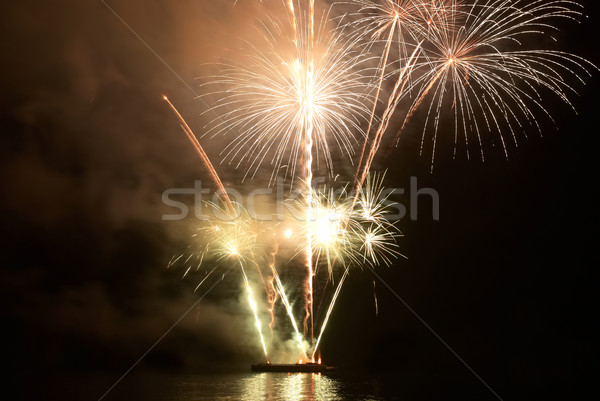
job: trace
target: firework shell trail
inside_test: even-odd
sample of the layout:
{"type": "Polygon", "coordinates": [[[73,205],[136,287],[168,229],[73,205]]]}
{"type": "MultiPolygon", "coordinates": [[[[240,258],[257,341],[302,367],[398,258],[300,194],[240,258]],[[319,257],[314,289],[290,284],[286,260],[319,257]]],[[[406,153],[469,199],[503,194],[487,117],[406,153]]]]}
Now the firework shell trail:
{"type": "Polygon", "coordinates": [[[388,30],[387,36],[384,42],[384,49],[379,59],[378,76],[373,103],[356,172],[355,180],[359,182],[359,176],[362,171],[369,171],[368,167],[363,168],[364,158],[369,142],[371,129],[373,124],[376,111],[385,74],[389,66],[388,61],[393,44],[397,43],[399,47],[397,57],[393,64],[398,64],[397,70],[403,75],[404,65],[410,52],[408,48],[409,42],[405,37],[418,41],[424,30],[424,25],[431,29],[432,17],[423,17],[423,10],[429,10],[429,1],[421,1],[409,0],[395,1],[387,0],[382,2],[370,0],[354,0],[347,3],[359,8],[355,15],[357,19],[349,23],[359,35],[367,38],[373,44],[379,42],[388,30]]]}
{"type": "Polygon", "coordinates": [[[261,344],[263,348],[264,353],[268,362],[268,357],[267,348],[265,343],[260,320],[258,316],[257,305],[254,298],[251,287],[246,274],[242,261],[240,260],[239,265],[240,263],[241,271],[243,276],[244,282],[248,296],[248,302],[251,309],[253,313],[255,320],[256,327],[260,337],[261,344]]]}
{"type": "Polygon", "coordinates": [[[222,198],[230,210],[230,211],[234,211],[233,205],[218,175],[206,153],[189,126],[177,109],[165,95],[163,98],[168,104],[179,120],[180,121],[180,125],[189,140],[192,144],[209,172],[214,183],[216,184],[222,198]]]}
{"type": "Polygon", "coordinates": [[[269,307],[269,311],[271,319],[270,322],[269,327],[271,335],[271,344],[274,337],[273,332],[276,320],[275,315],[275,306],[277,299],[277,290],[275,286],[275,281],[277,273],[275,269],[278,250],[278,242],[274,240],[273,250],[270,254],[270,258],[268,262],[269,267],[271,271],[271,275],[267,281],[265,288],[267,295],[267,300],[269,307]]]}
{"type": "Polygon", "coordinates": [[[303,360],[306,360],[306,354],[303,336],[299,333],[297,324],[293,314],[292,308],[288,300],[288,298],[276,268],[276,260],[279,247],[278,241],[274,241],[272,254],[270,254],[269,267],[271,271],[271,275],[266,288],[267,294],[267,301],[270,307],[269,311],[271,315],[271,322],[269,326],[271,331],[271,339],[273,339],[273,330],[275,323],[275,304],[277,300],[277,296],[279,296],[289,318],[294,330],[294,336],[298,344],[303,360]]]}
{"type": "Polygon", "coordinates": [[[407,62],[407,64],[401,71],[394,86],[392,93],[389,98],[387,107],[384,112],[372,144],[366,159],[362,166],[362,171],[357,168],[357,176],[359,177],[356,183],[356,194],[358,195],[371,168],[371,165],[380,146],[383,136],[386,131],[391,118],[399,103],[415,63],[417,54],[420,50],[422,42],[420,42],[414,50],[407,62]]]}
{"type": "Polygon", "coordinates": [[[326,327],[330,316],[342,287],[345,280],[348,274],[348,269],[346,268],[337,286],[327,311],[318,336],[311,356],[313,360],[318,349],[321,339],[326,327]]]}

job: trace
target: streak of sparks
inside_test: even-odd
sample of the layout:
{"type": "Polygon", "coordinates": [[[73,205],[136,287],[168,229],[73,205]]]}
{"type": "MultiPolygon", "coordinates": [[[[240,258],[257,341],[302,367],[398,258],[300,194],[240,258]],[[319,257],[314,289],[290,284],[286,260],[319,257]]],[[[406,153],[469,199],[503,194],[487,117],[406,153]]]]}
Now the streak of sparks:
{"type": "Polygon", "coordinates": [[[268,355],[267,350],[262,331],[260,320],[258,316],[258,312],[257,307],[252,291],[251,287],[246,274],[245,270],[241,261],[240,263],[241,270],[248,295],[248,302],[251,309],[253,313],[255,320],[256,327],[258,331],[260,339],[264,352],[265,356],[268,361],[268,355]]]}
{"type": "Polygon", "coordinates": [[[174,105],[169,100],[166,95],[162,97],[168,104],[179,120],[180,121],[180,125],[186,135],[194,147],[210,174],[213,181],[217,186],[221,195],[229,208],[233,211],[233,205],[230,200],[220,178],[203,148],[197,139],[195,135],[185,120],[174,105]]]}

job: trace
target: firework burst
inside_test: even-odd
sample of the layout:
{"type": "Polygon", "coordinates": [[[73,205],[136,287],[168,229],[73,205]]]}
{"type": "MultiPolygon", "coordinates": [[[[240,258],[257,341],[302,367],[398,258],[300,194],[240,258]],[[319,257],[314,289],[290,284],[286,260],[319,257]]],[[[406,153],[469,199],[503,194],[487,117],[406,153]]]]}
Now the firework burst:
{"type": "Polygon", "coordinates": [[[211,122],[205,136],[232,135],[231,143],[221,152],[224,160],[244,169],[244,176],[254,175],[262,163],[268,163],[273,169],[272,180],[282,167],[286,166],[285,176],[294,177],[297,173],[297,164],[304,156],[306,141],[305,135],[310,126],[316,164],[324,162],[329,172],[334,172],[332,153],[335,148],[348,157],[353,155],[355,147],[362,135],[364,118],[368,114],[365,75],[365,70],[360,68],[366,60],[356,41],[349,41],[338,29],[328,30],[325,16],[314,34],[314,46],[309,46],[307,34],[302,34],[302,30],[292,33],[280,22],[273,18],[263,22],[261,32],[262,44],[246,42],[247,49],[240,51],[241,57],[221,64],[219,75],[212,78],[205,86],[216,90],[207,94],[219,96],[212,111],[219,113],[219,118],[211,122]],[[308,47],[312,47],[311,60],[307,60],[308,47]]]}
{"type": "MultiPolygon", "coordinates": [[[[400,255],[397,249],[396,239],[401,235],[395,224],[388,220],[393,202],[389,198],[390,193],[383,187],[384,174],[373,174],[368,176],[365,185],[355,194],[348,191],[347,186],[337,189],[322,187],[313,190],[311,208],[307,207],[303,200],[295,200],[291,202],[292,214],[300,223],[298,230],[302,232],[309,229],[312,233],[313,257],[315,264],[315,276],[318,272],[319,266],[324,265],[331,277],[334,264],[345,267],[369,265],[373,267],[383,264],[389,265],[392,259],[400,255]]],[[[302,251],[306,245],[300,243],[298,247],[298,252],[302,251]]]]}
{"type": "Polygon", "coordinates": [[[544,92],[550,92],[572,107],[569,98],[577,93],[571,82],[576,81],[583,82],[582,76],[589,76],[593,65],[580,57],[560,51],[523,49],[523,44],[549,30],[557,30],[556,22],[560,19],[576,20],[582,13],[577,4],[569,1],[538,1],[530,2],[497,0],[476,2],[463,6],[463,22],[460,27],[432,31],[413,70],[413,81],[401,98],[408,100],[408,93],[417,93],[410,101],[403,124],[396,136],[396,143],[400,134],[418,108],[425,109],[421,147],[422,152],[426,135],[431,129],[433,146],[431,163],[433,168],[439,129],[444,117],[449,116],[452,120],[455,148],[461,137],[464,141],[467,157],[469,157],[469,142],[477,142],[483,159],[483,133],[493,133],[497,135],[507,156],[507,141],[509,137],[515,145],[518,131],[523,131],[526,124],[540,128],[534,110],[540,111],[552,118],[542,102],[544,92]]]}

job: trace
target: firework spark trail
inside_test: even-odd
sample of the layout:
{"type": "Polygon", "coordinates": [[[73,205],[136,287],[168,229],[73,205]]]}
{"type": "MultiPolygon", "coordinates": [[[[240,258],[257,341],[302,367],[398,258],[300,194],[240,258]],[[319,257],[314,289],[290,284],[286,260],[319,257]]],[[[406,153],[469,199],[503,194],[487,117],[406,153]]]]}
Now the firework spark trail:
{"type": "Polygon", "coordinates": [[[206,153],[187,123],[176,108],[170,101],[167,96],[163,96],[163,98],[168,104],[180,121],[180,125],[188,138],[196,150],[212,178],[214,183],[216,184],[224,201],[231,211],[234,211],[233,205],[218,175],[206,153]]]}
{"type": "Polygon", "coordinates": [[[424,98],[428,95],[431,89],[442,75],[446,72],[446,69],[451,65],[450,61],[444,65],[444,67],[434,76],[429,84],[422,92],[418,99],[416,100],[407,113],[402,125],[397,134],[395,138],[396,145],[398,141],[400,133],[403,131],[406,125],[414,114],[419,106],[422,102],[424,98]]]}
{"type": "MultiPolygon", "coordinates": [[[[302,334],[300,334],[290,305],[284,288],[280,280],[279,275],[276,269],[276,255],[278,251],[278,243],[275,241],[275,249],[272,255],[272,259],[269,265],[272,273],[270,284],[275,292],[279,295],[286,310],[288,316],[294,329],[296,338],[303,356],[306,360],[306,353],[304,347],[302,334]]],[[[273,297],[273,301],[271,303],[270,301],[272,322],[270,326],[271,330],[271,335],[273,335],[273,327],[275,315],[274,312],[275,297],[273,297]]]]}
{"type": "MultiPolygon", "coordinates": [[[[307,94],[309,98],[308,105],[308,109],[307,142],[307,170],[306,179],[308,188],[307,193],[307,202],[309,206],[309,219],[311,216],[310,209],[312,205],[312,198],[311,200],[313,173],[312,168],[313,158],[312,153],[313,143],[314,107],[313,97],[314,91],[314,61],[313,57],[314,49],[314,0],[310,0],[309,9],[309,38],[308,59],[309,69],[307,73],[307,94]]],[[[308,285],[310,308],[310,320],[311,344],[314,338],[314,327],[313,304],[314,300],[313,291],[313,282],[314,276],[312,262],[312,234],[309,228],[308,232],[307,259],[308,280],[309,286],[308,285]]],[[[310,225],[310,221],[307,223],[310,225]]]]}
{"type": "Polygon", "coordinates": [[[390,49],[391,47],[395,24],[393,24],[390,31],[385,47],[383,56],[382,61],[379,67],[380,69],[380,73],[379,80],[377,85],[372,108],[371,113],[369,120],[368,126],[365,132],[365,136],[359,159],[359,162],[356,169],[355,181],[358,181],[358,176],[360,173],[363,163],[363,158],[369,141],[369,137],[378,102],[382,84],[384,79],[385,67],[386,67],[390,49]]]}
{"type": "Polygon", "coordinates": [[[257,329],[259,333],[260,339],[264,352],[265,356],[268,360],[267,348],[264,339],[261,326],[260,320],[258,316],[257,304],[255,302],[251,287],[248,280],[242,261],[240,259],[239,263],[243,277],[246,289],[248,296],[248,300],[249,304],[254,316],[255,320],[255,324],[257,329]]]}
{"type": "MultiPolygon", "coordinates": [[[[450,32],[450,27],[448,13],[440,10],[445,10],[450,2],[453,10],[450,14],[453,20],[455,13],[456,1],[440,0],[425,1],[405,0],[396,2],[389,0],[381,4],[368,0],[353,0],[361,6],[361,11],[369,11],[373,14],[360,18],[356,25],[366,25],[365,34],[372,32],[372,38],[377,39],[383,32],[389,28],[390,32],[385,44],[382,59],[383,61],[375,98],[378,99],[391,46],[394,31],[397,26],[399,49],[398,60],[400,64],[399,75],[393,92],[388,100],[388,104],[368,155],[365,162],[364,157],[368,142],[371,123],[369,125],[361,153],[360,161],[355,176],[357,194],[371,168],[371,165],[393,113],[397,107],[406,84],[411,78],[410,71],[414,65],[416,55],[424,40],[418,37],[428,37],[433,31],[443,29],[450,32]],[[407,48],[408,42],[406,38],[418,43],[409,58],[407,48]],[[402,88],[398,94],[398,88],[402,81],[402,88]],[[406,65],[402,67],[402,60],[406,60],[406,65]]],[[[375,112],[376,104],[373,104],[371,120],[375,112]]]]}
{"type": "Polygon", "coordinates": [[[408,41],[403,38],[408,37],[418,42],[417,36],[423,36],[425,31],[423,25],[427,26],[426,31],[428,32],[438,26],[437,19],[434,15],[447,0],[441,0],[441,5],[437,5],[435,0],[429,6],[427,1],[408,0],[376,2],[372,0],[352,0],[350,4],[356,4],[360,7],[358,12],[359,20],[349,24],[356,26],[361,35],[368,36],[373,43],[379,39],[388,28],[389,30],[388,36],[385,42],[384,48],[379,65],[379,76],[373,105],[355,176],[355,181],[361,181],[360,175],[362,171],[369,171],[369,167],[363,168],[365,154],[369,141],[369,137],[387,66],[395,32],[397,34],[397,41],[399,46],[398,55],[398,61],[400,65],[400,75],[404,74],[406,67],[402,67],[402,62],[408,58],[408,41]]]}
{"type": "Polygon", "coordinates": [[[274,284],[275,277],[277,274],[275,267],[277,254],[279,249],[278,242],[275,241],[273,251],[270,255],[270,259],[268,263],[271,271],[271,275],[267,282],[266,289],[267,297],[267,301],[269,305],[269,311],[271,316],[271,320],[269,326],[270,331],[271,335],[271,344],[274,338],[273,333],[275,322],[275,304],[277,300],[277,291],[274,284]]]}
{"type": "Polygon", "coordinates": [[[298,35],[296,18],[295,11],[293,3],[293,0],[289,0],[285,1],[286,4],[287,5],[290,16],[291,25],[293,32],[292,36],[294,44],[297,46],[298,44],[298,35]]]}
{"type": "MultiPolygon", "coordinates": [[[[271,261],[268,263],[271,270],[271,278],[269,281],[269,285],[272,289],[274,293],[279,295],[284,306],[293,328],[303,357],[306,359],[306,352],[304,349],[304,341],[301,334],[298,331],[298,327],[296,324],[296,320],[284,289],[280,279],[276,267],[276,256],[279,249],[279,244],[275,241],[275,247],[271,256],[271,261]]],[[[275,323],[275,301],[277,300],[276,295],[271,297],[269,294],[268,301],[270,306],[271,318],[271,323],[269,327],[271,330],[271,341],[273,337],[273,327],[275,323]]]]}
{"type": "Polygon", "coordinates": [[[292,325],[294,329],[297,342],[302,353],[304,360],[308,359],[307,358],[306,351],[304,347],[304,341],[302,336],[299,331],[298,327],[295,320],[291,306],[285,292],[285,290],[280,280],[279,275],[275,275],[276,287],[280,295],[283,304],[290,319],[292,325]]]}
{"type": "Polygon", "coordinates": [[[306,191],[307,217],[307,223],[308,227],[307,232],[306,258],[307,276],[306,316],[305,321],[305,327],[310,316],[311,343],[314,335],[313,320],[313,278],[314,274],[313,269],[313,263],[312,259],[313,255],[312,248],[312,233],[311,229],[312,209],[312,180],[313,176],[312,169],[312,122],[307,130],[307,139],[306,150],[307,154],[306,181],[307,188],[306,191]]]}
{"type": "Polygon", "coordinates": [[[262,330],[262,325],[259,318],[257,305],[243,264],[246,252],[250,254],[252,262],[257,266],[252,248],[255,246],[255,236],[246,234],[240,225],[242,225],[239,221],[232,224],[233,232],[228,234],[226,229],[218,229],[217,232],[225,232],[217,243],[217,254],[220,255],[220,259],[227,258],[236,258],[239,264],[243,278],[244,283],[248,296],[248,302],[254,316],[256,326],[265,355],[268,362],[268,356],[267,349],[262,330]]]}
{"type": "Polygon", "coordinates": [[[445,10],[450,2],[455,7],[455,1],[441,0],[424,1],[408,0],[393,1],[389,0],[382,3],[371,0],[354,0],[350,2],[360,6],[359,15],[359,20],[350,24],[360,27],[363,35],[371,35],[371,41],[376,41],[385,31],[389,29],[379,67],[380,72],[370,119],[363,144],[358,166],[355,175],[357,194],[370,170],[373,159],[379,147],[386,127],[400,99],[397,93],[400,82],[402,82],[402,88],[411,77],[410,71],[415,61],[415,57],[423,41],[422,37],[428,36],[433,30],[447,28],[448,13],[440,10],[445,10]],[[366,155],[372,123],[376,109],[391,47],[392,41],[397,31],[397,41],[400,47],[398,51],[398,61],[400,65],[397,82],[394,91],[388,100],[388,105],[378,131],[369,151],[366,155]],[[418,44],[412,54],[408,56],[409,39],[418,44]],[[406,61],[406,65],[402,66],[403,61],[406,61]]]}
{"type": "MultiPolygon", "coordinates": [[[[185,120],[179,112],[166,96],[162,96],[174,112],[180,121],[180,125],[197,151],[222,195],[222,198],[225,202],[230,212],[235,213],[235,209],[217,173],[205,152],[185,120]]],[[[248,295],[248,301],[251,309],[254,315],[256,327],[258,331],[260,339],[267,360],[268,358],[267,350],[262,331],[260,320],[258,316],[256,303],[243,265],[240,259],[240,265],[244,281],[248,295]]],[[[216,265],[197,286],[195,292],[212,273],[216,269],[216,265]]],[[[262,277],[259,266],[253,255],[252,259],[262,277]]],[[[271,305],[271,310],[276,299],[273,298],[271,305]]],[[[190,268],[185,271],[184,277],[189,272],[190,268]]],[[[235,247],[230,251],[237,253],[235,247]]],[[[270,326],[272,331],[272,323],[270,326]]],[[[275,317],[272,314],[272,319],[275,317]]],[[[267,287],[265,282],[265,289],[267,287]]]]}
{"type": "MultiPolygon", "coordinates": [[[[252,312],[262,348],[268,361],[268,353],[263,333],[257,305],[244,264],[248,262],[254,264],[265,288],[268,293],[268,284],[260,270],[257,258],[257,237],[264,232],[262,226],[254,227],[243,207],[237,204],[229,210],[226,206],[222,207],[215,203],[207,202],[216,211],[215,215],[230,216],[219,220],[218,223],[211,222],[210,224],[201,226],[192,237],[200,241],[189,245],[190,254],[185,260],[185,264],[195,256],[199,258],[198,269],[203,259],[216,259],[216,264],[197,286],[196,291],[204,282],[220,265],[222,261],[229,261],[239,264],[241,271],[244,286],[248,295],[247,299],[249,308],[252,312]],[[230,210],[238,210],[245,213],[237,213],[230,210]],[[236,213],[235,218],[231,219],[232,213],[236,213]]],[[[170,261],[169,267],[183,258],[183,254],[170,261]]]]}
{"type": "Polygon", "coordinates": [[[375,313],[377,317],[379,313],[378,302],[376,291],[376,283],[374,279],[373,282],[373,293],[374,301],[375,313]]]}
{"type": "Polygon", "coordinates": [[[314,359],[315,355],[328,322],[330,316],[338,296],[340,292],[344,282],[349,272],[349,268],[345,268],[342,276],[337,286],[327,311],[318,336],[312,354],[311,358],[314,359]]]}
{"type": "Polygon", "coordinates": [[[200,281],[198,285],[195,287],[194,292],[196,292],[206,280],[207,279],[208,279],[211,274],[217,269],[218,265],[212,268],[210,272],[206,274],[204,278],[200,281]]]}
{"type": "MultiPolygon", "coordinates": [[[[359,197],[354,196],[340,202],[348,204],[341,220],[340,230],[343,238],[351,237],[351,239],[340,244],[336,244],[336,248],[342,246],[344,250],[335,254],[337,259],[344,255],[346,260],[342,264],[345,270],[344,274],[349,274],[349,267],[353,264],[361,265],[366,263],[374,267],[380,264],[391,265],[391,259],[400,256],[407,258],[396,250],[397,246],[395,239],[400,235],[395,226],[386,219],[387,209],[387,201],[390,194],[384,194],[383,182],[385,174],[367,175],[366,184],[359,191],[359,197]]],[[[338,284],[329,305],[327,314],[322,324],[319,337],[322,337],[327,325],[328,321],[344,282],[345,276],[338,284]]],[[[312,353],[316,352],[319,340],[312,353]]]]}
{"type": "MultiPolygon", "coordinates": [[[[393,91],[388,100],[388,105],[371,146],[367,159],[363,162],[364,155],[368,144],[369,135],[374,116],[381,87],[383,80],[395,27],[398,17],[397,13],[392,21],[388,38],[386,42],[383,59],[380,66],[381,70],[367,130],[355,176],[356,186],[356,193],[352,201],[351,209],[353,208],[361,193],[361,189],[370,170],[372,162],[376,153],[379,148],[383,134],[387,128],[390,119],[400,100],[403,89],[406,84],[405,77],[410,77],[410,71],[414,65],[416,55],[420,49],[422,41],[420,41],[407,61],[407,65],[400,72],[393,91]]],[[[326,328],[331,312],[333,309],[346,277],[348,270],[346,269],[335,291],[327,311],[326,316],[322,324],[318,339],[314,347],[312,356],[313,360],[321,338],[326,328]]],[[[367,240],[365,245],[365,249],[370,251],[373,257],[373,250],[371,246],[371,242],[367,240]]],[[[364,234],[367,239],[374,238],[371,231],[364,234]]],[[[374,293],[376,308],[378,302],[374,293]]]]}
{"type": "Polygon", "coordinates": [[[306,49],[301,49],[301,41],[298,35],[299,29],[292,0],[288,0],[288,6],[293,26],[293,31],[296,36],[294,41],[298,55],[298,64],[301,71],[303,83],[299,95],[304,113],[302,124],[305,128],[304,137],[304,168],[305,200],[307,208],[307,232],[305,254],[307,274],[305,289],[305,312],[304,327],[305,333],[309,328],[312,341],[314,335],[313,304],[313,262],[311,222],[312,214],[312,188],[313,172],[312,168],[313,160],[312,150],[313,146],[314,114],[314,61],[313,56],[314,48],[314,0],[309,0],[308,33],[308,39],[306,49]],[[302,51],[307,53],[303,56],[302,51]]]}
{"type": "Polygon", "coordinates": [[[404,92],[404,88],[407,83],[416,60],[416,56],[420,50],[422,42],[419,42],[407,62],[407,64],[402,70],[396,82],[393,90],[388,100],[388,104],[380,123],[371,147],[367,159],[364,163],[362,173],[360,173],[360,178],[356,184],[356,197],[358,197],[359,191],[368,175],[375,156],[380,146],[383,136],[386,131],[392,116],[397,107],[400,100],[404,92]]]}
{"type": "Polygon", "coordinates": [[[306,86],[306,95],[308,98],[307,105],[308,111],[307,115],[306,146],[305,150],[306,154],[305,178],[306,182],[306,200],[308,216],[307,217],[307,223],[308,227],[307,234],[306,259],[307,275],[306,315],[305,322],[305,327],[310,316],[310,322],[311,342],[312,342],[314,330],[313,325],[313,279],[312,242],[312,233],[310,228],[312,215],[312,185],[313,175],[312,168],[313,158],[312,153],[313,141],[312,137],[313,131],[313,118],[314,114],[313,109],[312,95],[313,91],[312,72],[312,61],[310,64],[306,77],[307,81],[306,86]]]}
{"type": "Polygon", "coordinates": [[[244,264],[245,260],[249,259],[257,268],[262,278],[262,273],[258,267],[254,250],[257,245],[256,242],[257,234],[250,229],[249,222],[240,215],[236,220],[220,222],[221,226],[215,226],[206,231],[207,235],[216,235],[216,239],[214,239],[212,244],[214,248],[213,252],[218,259],[237,260],[240,267],[244,283],[248,296],[248,302],[254,316],[256,326],[265,355],[268,361],[267,349],[262,330],[262,325],[259,318],[257,305],[248,278],[244,264]]]}
{"type": "MultiPolygon", "coordinates": [[[[304,179],[306,187],[305,194],[308,215],[307,222],[308,227],[305,252],[307,273],[305,303],[305,313],[304,326],[305,332],[310,318],[310,334],[312,343],[314,332],[313,305],[313,280],[314,274],[313,270],[312,233],[310,228],[312,215],[312,202],[313,156],[312,152],[313,146],[314,114],[314,76],[313,72],[314,68],[313,50],[314,44],[314,0],[310,0],[309,5],[308,42],[306,52],[305,66],[301,64],[305,77],[304,90],[301,94],[303,105],[306,110],[304,126],[306,127],[305,138],[305,170],[304,179]]],[[[301,63],[299,41],[297,39],[296,44],[299,55],[299,63],[301,63]]],[[[298,26],[294,30],[298,32],[298,26]]]]}

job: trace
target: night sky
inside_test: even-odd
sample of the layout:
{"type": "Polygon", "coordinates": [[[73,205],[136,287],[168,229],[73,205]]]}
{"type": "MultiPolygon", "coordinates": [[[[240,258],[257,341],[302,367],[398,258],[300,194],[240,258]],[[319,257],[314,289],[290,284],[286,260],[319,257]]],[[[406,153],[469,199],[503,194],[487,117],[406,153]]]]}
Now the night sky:
{"type": "MultiPolygon", "coordinates": [[[[205,104],[193,95],[200,92],[198,78],[210,72],[206,63],[221,55],[233,38],[247,34],[245,26],[264,10],[257,1],[222,1],[114,1],[108,2],[138,35],[138,39],[102,2],[66,0],[54,2],[4,1],[0,7],[2,61],[0,65],[0,221],[0,280],[3,363],[16,377],[14,399],[32,378],[62,377],[75,374],[102,374],[116,379],[198,299],[194,279],[181,280],[181,272],[165,269],[171,257],[185,246],[192,222],[165,222],[160,217],[169,211],[160,198],[165,188],[193,186],[193,181],[209,179],[161,96],[167,94],[197,132],[203,131],[205,104]]],[[[398,241],[406,258],[377,272],[420,317],[505,399],[571,398],[592,383],[600,367],[596,353],[598,240],[597,137],[599,75],[596,71],[573,99],[577,114],[550,96],[546,104],[556,123],[538,113],[544,135],[532,130],[518,137],[519,147],[510,146],[508,160],[498,145],[486,148],[486,161],[453,154],[451,129],[440,145],[432,173],[430,152],[419,155],[419,132],[407,133],[391,156],[382,151],[376,160],[377,169],[387,169],[386,186],[409,188],[410,177],[417,177],[419,188],[434,188],[440,195],[440,220],[431,219],[431,203],[423,197],[417,221],[406,218],[398,224],[405,236],[398,241]]],[[[372,274],[368,270],[352,272],[343,290],[321,348],[325,362],[350,369],[398,375],[398,385],[425,399],[445,399],[456,393],[466,399],[494,399],[481,383],[380,281],[375,284],[380,313],[374,313],[372,274]]],[[[261,352],[238,305],[240,289],[238,281],[227,278],[147,356],[137,369],[173,372],[206,372],[248,369],[248,364],[260,361],[261,352]]],[[[600,64],[594,45],[600,36],[600,11],[596,3],[586,0],[587,21],[565,25],[555,46],[600,64]]],[[[220,141],[205,144],[225,182],[239,185],[239,171],[217,161],[220,141]]],[[[253,187],[251,180],[239,188],[253,187]]]]}

